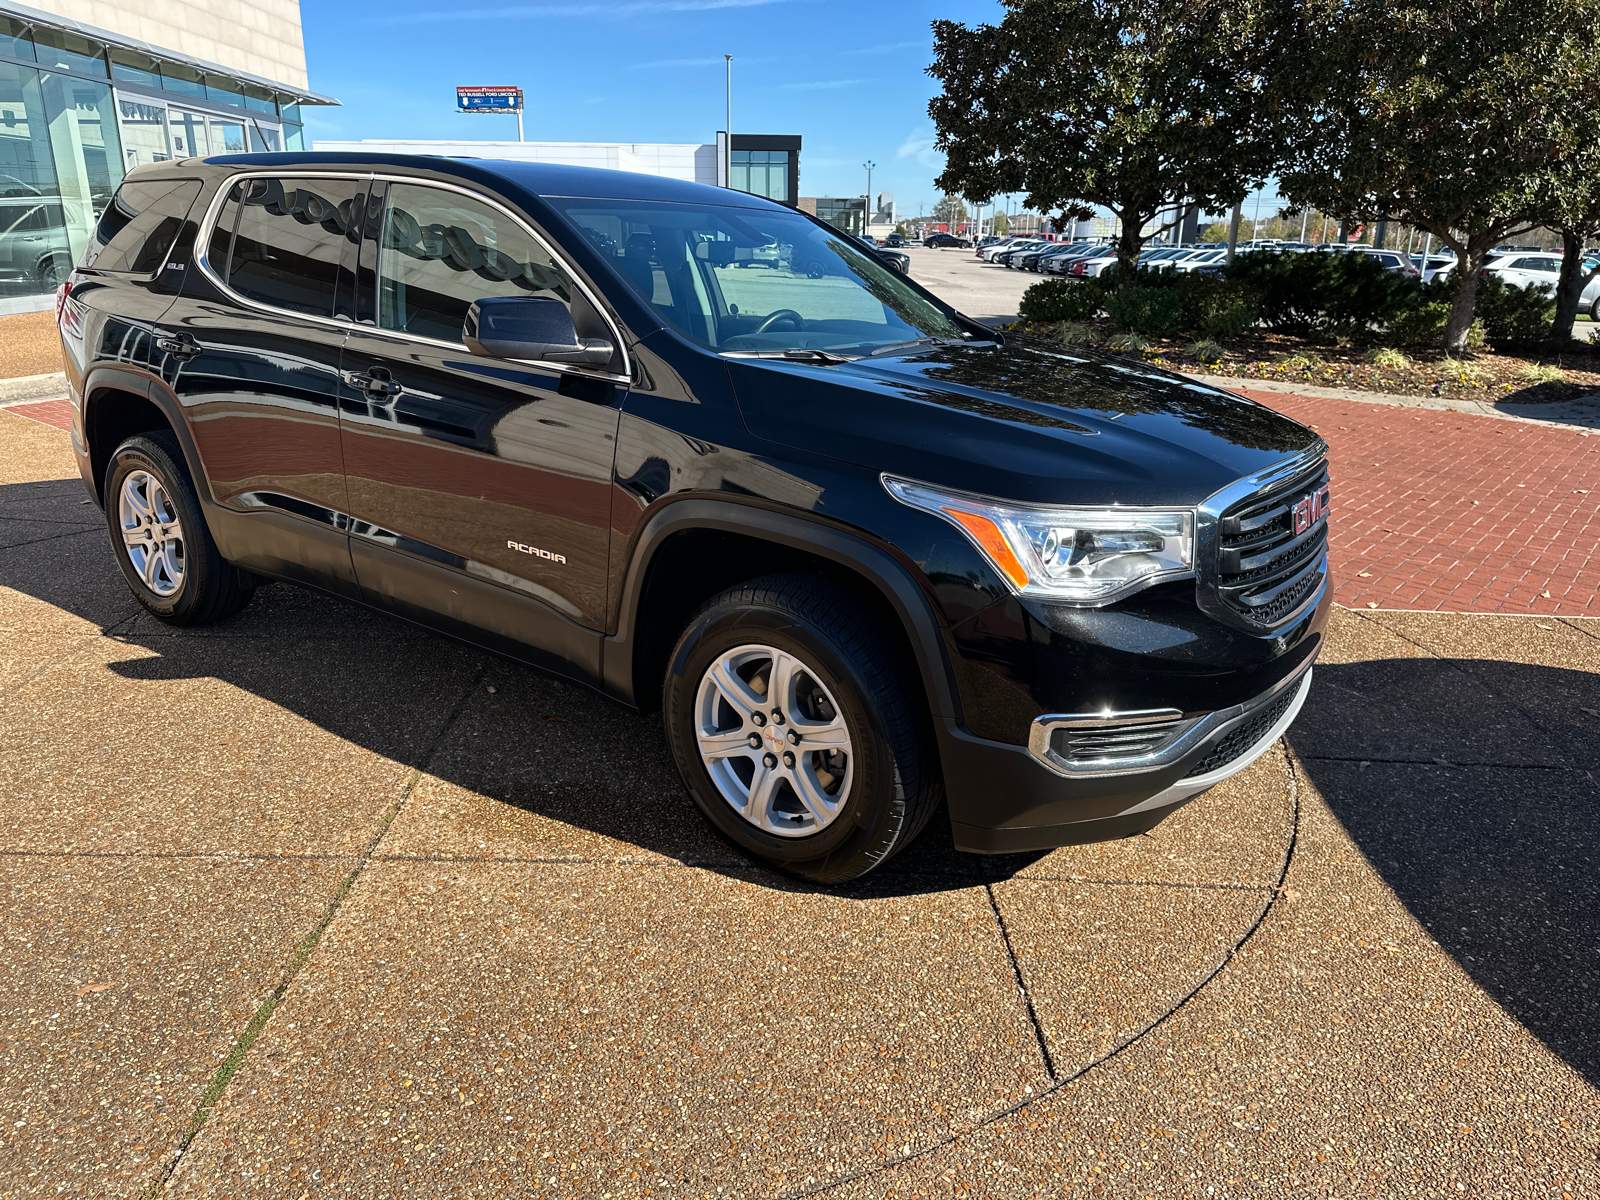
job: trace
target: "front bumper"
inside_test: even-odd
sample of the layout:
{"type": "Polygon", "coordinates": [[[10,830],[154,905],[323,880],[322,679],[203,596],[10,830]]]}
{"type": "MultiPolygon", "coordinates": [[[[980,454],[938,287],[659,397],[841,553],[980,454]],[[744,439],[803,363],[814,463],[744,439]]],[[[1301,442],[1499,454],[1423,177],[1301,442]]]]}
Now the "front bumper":
{"type": "Polygon", "coordinates": [[[950,797],[954,840],[957,850],[989,854],[1040,850],[1131,836],[1152,828],[1178,808],[1257,761],[1294,722],[1310,688],[1312,673],[1309,662],[1297,676],[1208,725],[1204,736],[1186,747],[1180,757],[1161,767],[1126,773],[1065,775],[1026,749],[973,736],[949,721],[938,730],[944,776],[950,797]]]}

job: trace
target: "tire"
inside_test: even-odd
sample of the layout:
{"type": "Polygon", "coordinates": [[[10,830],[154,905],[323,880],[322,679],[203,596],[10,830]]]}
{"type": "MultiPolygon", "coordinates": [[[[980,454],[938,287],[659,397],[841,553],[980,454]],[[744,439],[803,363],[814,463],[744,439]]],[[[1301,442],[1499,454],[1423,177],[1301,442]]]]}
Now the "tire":
{"type": "Polygon", "coordinates": [[[715,831],[745,854],[781,871],[821,884],[838,884],[860,877],[898,853],[919,834],[943,798],[930,726],[913,688],[913,674],[886,650],[899,642],[880,617],[845,589],[809,575],[773,575],[736,586],[711,599],[693,615],[672,653],[663,687],[663,718],[673,756],[694,801],[715,831]],[[781,654],[788,678],[787,702],[768,698],[781,654]],[[809,741],[845,749],[799,750],[809,741]],[[703,735],[713,753],[702,752],[703,735]]]}
{"type": "Polygon", "coordinates": [[[1600,295],[1596,299],[1591,305],[1590,310],[1590,317],[1592,321],[1600,322],[1600,295]]]}
{"type": "Polygon", "coordinates": [[[116,558],[136,599],[152,616],[175,626],[200,626],[225,620],[244,608],[253,596],[255,579],[223,560],[212,538],[175,436],[162,430],[131,437],[119,445],[108,462],[104,491],[106,516],[116,558]]]}
{"type": "Polygon", "coordinates": [[[53,291],[63,282],[67,279],[71,272],[71,266],[62,259],[52,257],[40,265],[37,271],[37,277],[40,285],[53,291]]]}

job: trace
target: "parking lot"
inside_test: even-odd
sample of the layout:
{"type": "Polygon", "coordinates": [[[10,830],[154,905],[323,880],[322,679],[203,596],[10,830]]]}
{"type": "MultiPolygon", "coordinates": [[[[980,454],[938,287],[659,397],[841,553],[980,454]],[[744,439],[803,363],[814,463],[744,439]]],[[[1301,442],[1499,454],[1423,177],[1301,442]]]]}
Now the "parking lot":
{"type": "Polygon", "coordinates": [[[1600,892],[1593,769],[1600,756],[1600,622],[1556,617],[1339,610],[1309,703],[1285,746],[1143,838],[1005,859],[955,854],[937,824],[911,851],[855,887],[815,890],[749,866],[708,834],[677,784],[657,722],[430,634],[280,584],[216,629],[176,632],[140,615],[113,567],[105,530],[75,477],[64,431],[0,412],[0,601],[7,909],[0,1066],[0,1195],[349,1196],[1479,1195],[1580,1196],[1600,1190],[1600,892]]]}

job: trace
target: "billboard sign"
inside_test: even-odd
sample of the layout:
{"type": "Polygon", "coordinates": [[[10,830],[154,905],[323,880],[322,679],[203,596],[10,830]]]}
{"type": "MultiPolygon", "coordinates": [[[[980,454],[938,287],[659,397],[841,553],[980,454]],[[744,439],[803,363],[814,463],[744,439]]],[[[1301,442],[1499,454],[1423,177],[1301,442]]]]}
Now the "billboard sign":
{"type": "Polygon", "coordinates": [[[457,87],[458,113],[483,113],[501,115],[521,113],[523,106],[523,92],[520,87],[508,86],[457,87]]]}

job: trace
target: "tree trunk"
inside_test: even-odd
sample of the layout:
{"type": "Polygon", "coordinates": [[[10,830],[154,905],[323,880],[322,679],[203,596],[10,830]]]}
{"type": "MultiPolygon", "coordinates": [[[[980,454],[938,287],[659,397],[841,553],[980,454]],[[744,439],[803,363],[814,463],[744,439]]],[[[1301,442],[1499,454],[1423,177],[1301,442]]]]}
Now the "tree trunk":
{"type": "Polygon", "coordinates": [[[1454,293],[1445,338],[1445,350],[1454,353],[1464,353],[1467,349],[1467,339],[1474,316],[1477,291],[1488,246],[1475,240],[1464,245],[1465,253],[1459,253],[1454,271],[1454,293]]]}
{"type": "Polygon", "coordinates": [[[1235,259],[1242,214],[1242,201],[1235,203],[1231,214],[1228,233],[1226,262],[1231,264],[1235,259]]]}
{"type": "Polygon", "coordinates": [[[1135,214],[1134,221],[1123,218],[1122,229],[1117,248],[1118,260],[1116,265],[1118,289],[1133,286],[1136,281],[1136,273],[1143,243],[1141,234],[1145,218],[1142,214],[1135,214]]]}
{"type": "Polygon", "coordinates": [[[1564,254],[1556,291],[1557,308],[1552,327],[1552,337],[1560,343],[1572,339],[1581,295],[1587,281],[1587,274],[1583,269],[1583,238],[1571,229],[1562,228],[1564,254]]]}

